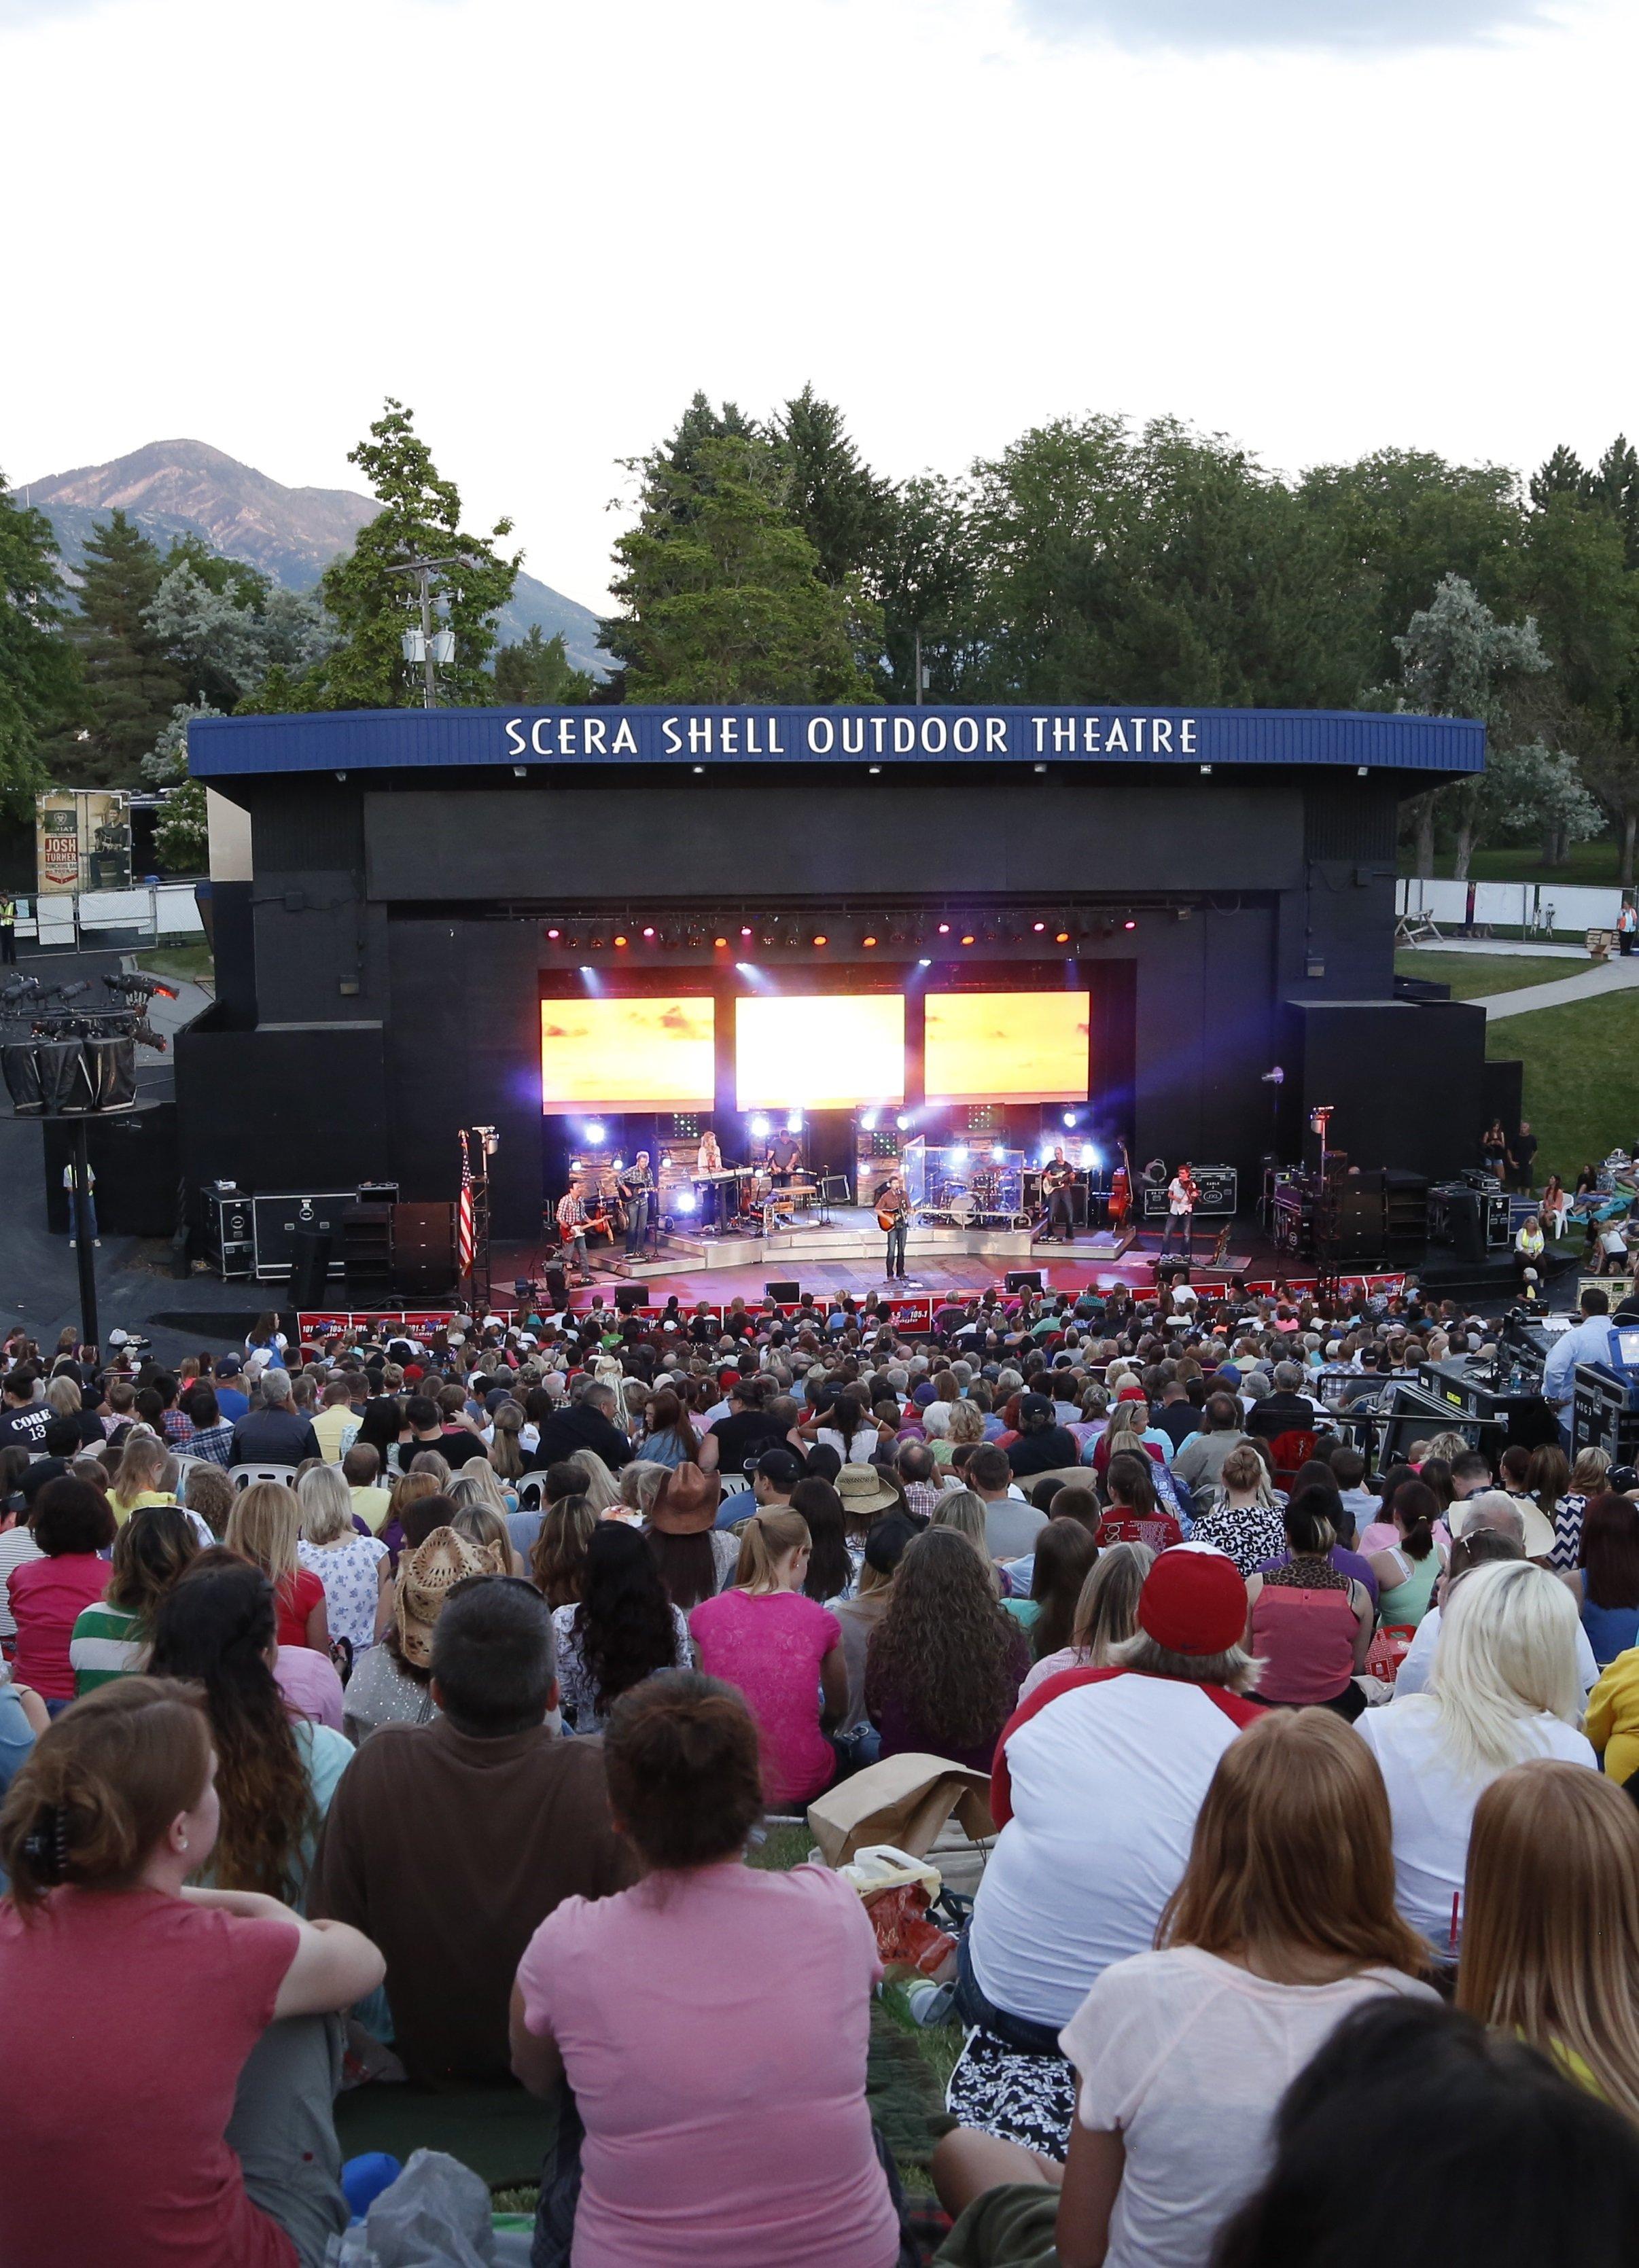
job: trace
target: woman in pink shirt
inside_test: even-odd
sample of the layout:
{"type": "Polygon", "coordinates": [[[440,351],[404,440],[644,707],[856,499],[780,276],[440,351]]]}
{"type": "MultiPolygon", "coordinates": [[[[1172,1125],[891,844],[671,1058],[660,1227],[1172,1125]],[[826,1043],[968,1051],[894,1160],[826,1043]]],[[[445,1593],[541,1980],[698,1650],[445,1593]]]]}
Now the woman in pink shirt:
{"type": "Polygon", "coordinates": [[[39,1692],[54,1716],[75,1697],[75,1681],[69,1650],[75,1621],[83,1609],[103,1600],[112,1572],[111,1563],[97,1555],[114,1543],[117,1526],[107,1499],[97,1487],[65,1476],[48,1483],[39,1491],[33,1533],[43,1557],[15,1567],[9,1577],[9,1597],[17,1628],[15,1673],[18,1682],[39,1692]]]}
{"type": "Polygon", "coordinates": [[[835,1774],[836,1756],[822,1729],[822,1692],[825,1716],[838,1720],[847,1706],[847,1679],[839,1624],[833,1613],[801,1594],[812,1545],[808,1526],[800,1513],[775,1507],[757,1513],[746,1526],[734,1587],[700,1603],[690,1616],[690,1631],[705,1672],[740,1689],[757,1725],[762,1744],[764,1793],[771,1809],[800,1809],[829,1785],[835,1774]]]}
{"type": "Polygon", "coordinates": [[[902,2232],[864,2097],[871,1991],[882,1974],[870,1922],[853,1888],[822,1866],[772,1873],[744,1865],[745,1841],[762,1813],[757,1728],[737,1692],[690,1671],[653,1675],[616,1702],[602,1745],[612,1814],[649,1870],[636,1887],[601,1899],[567,1898],[537,1928],[520,1965],[510,2010],[513,2070],[534,2093],[553,2095],[565,2080],[584,2128],[577,2201],[572,2166],[543,2183],[533,2258],[594,2268],[895,2268],[902,2232]]]}

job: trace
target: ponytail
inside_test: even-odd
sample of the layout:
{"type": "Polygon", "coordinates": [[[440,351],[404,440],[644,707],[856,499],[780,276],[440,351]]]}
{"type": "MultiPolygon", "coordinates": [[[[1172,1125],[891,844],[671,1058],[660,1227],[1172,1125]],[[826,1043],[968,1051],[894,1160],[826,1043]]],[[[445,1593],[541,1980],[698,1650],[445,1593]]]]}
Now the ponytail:
{"type": "Polygon", "coordinates": [[[207,1720],[193,1689],[172,1680],[130,1675],[94,1690],[48,1727],[18,1773],[0,1809],[0,1863],[10,1874],[11,1900],[25,1919],[33,1918],[50,1890],[65,1883],[92,1889],[114,1889],[130,1882],[177,1815],[198,1805],[211,1774],[211,1742],[207,1720]]]}
{"type": "Polygon", "coordinates": [[[1433,1524],[1439,1514],[1439,1505],[1433,1491],[1419,1480],[1403,1483],[1394,1492],[1392,1506],[1394,1518],[1403,1529],[1402,1550],[1414,1563],[1426,1560],[1434,1548],[1433,1524]]]}
{"type": "Polygon", "coordinates": [[[787,1508],[771,1508],[757,1513],[745,1524],[734,1587],[762,1594],[778,1589],[777,1565],[791,1550],[811,1543],[808,1524],[801,1513],[787,1508]]]}

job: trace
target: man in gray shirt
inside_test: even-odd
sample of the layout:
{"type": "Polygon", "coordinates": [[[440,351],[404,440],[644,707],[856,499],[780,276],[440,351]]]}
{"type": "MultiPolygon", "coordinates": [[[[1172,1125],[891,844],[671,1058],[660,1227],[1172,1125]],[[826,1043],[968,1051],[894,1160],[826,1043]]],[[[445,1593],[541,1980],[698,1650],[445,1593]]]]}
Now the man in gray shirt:
{"type": "Polygon", "coordinates": [[[1237,1397],[1223,1391],[1210,1395],[1204,1407],[1205,1429],[1189,1435],[1173,1455],[1172,1473],[1180,1484],[1192,1491],[1199,1506],[1207,1500],[1219,1484],[1223,1463],[1233,1450],[1247,1444],[1250,1438],[1242,1426],[1242,1412],[1237,1397]]]}
{"type": "Polygon", "coordinates": [[[967,1466],[967,1484],[986,1505],[986,1543],[992,1559],[1000,1562],[1023,1557],[1033,1550],[1037,1535],[1048,1524],[1047,1516],[1022,1498],[1010,1495],[1011,1470],[1006,1452],[993,1444],[984,1444],[975,1450],[967,1466]]]}

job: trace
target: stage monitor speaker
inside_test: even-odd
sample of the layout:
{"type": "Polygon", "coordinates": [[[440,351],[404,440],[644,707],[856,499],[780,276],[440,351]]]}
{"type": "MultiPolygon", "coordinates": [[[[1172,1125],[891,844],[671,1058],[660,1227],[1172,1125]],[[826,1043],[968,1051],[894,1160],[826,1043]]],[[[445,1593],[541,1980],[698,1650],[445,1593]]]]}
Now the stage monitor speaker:
{"type": "Polygon", "coordinates": [[[1005,1279],[1005,1289],[1010,1294],[1028,1291],[1041,1292],[1044,1288],[1044,1274],[1041,1269],[1008,1271],[1005,1279]]]}
{"type": "Polygon", "coordinates": [[[1161,1256],[1155,1263],[1155,1277],[1156,1284],[1170,1288],[1189,1284],[1192,1279],[1192,1262],[1179,1255],[1161,1256]]]}
{"type": "Polygon", "coordinates": [[[432,1204],[398,1204],[393,1207],[393,1278],[395,1289],[403,1296],[424,1300],[446,1299],[456,1287],[457,1273],[454,1203],[444,1201],[432,1204]]]}
{"type": "Polygon", "coordinates": [[[561,1311],[568,1307],[570,1292],[567,1274],[564,1266],[557,1261],[549,1261],[544,1264],[543,1278],[547,1297],[555,1310],[561,1311]]]}
{"type": "Polygon", "coordinates": [[[765,1296],[772,1300],[778,1304],[796,1304],[801,1299],[801,1288],[798,1281],[772,1280],[764,1283],[765,1296]]]}
{"type": "Polygon", "coordinates": [[[641,1309],[646,1302],[646,1289],[641,1283],[618,1285],[616,1290],[616,1303],[617,1310],[624,1314],[630,1314],[641,1309]]]}
{"type": "Polygon", "coordinates": [[[292,1258],[291,1276],[292,1303],[297,1310],[310,1310],[324,1306],[333,1237],[330,1232],[302,1228],[292,1234],[292,1258]]]}

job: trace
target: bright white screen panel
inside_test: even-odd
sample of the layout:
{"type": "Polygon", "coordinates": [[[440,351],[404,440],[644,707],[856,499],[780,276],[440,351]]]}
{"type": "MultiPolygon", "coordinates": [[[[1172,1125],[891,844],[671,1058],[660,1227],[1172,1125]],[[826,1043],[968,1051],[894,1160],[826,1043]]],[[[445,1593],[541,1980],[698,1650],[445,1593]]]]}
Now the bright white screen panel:
{"type": "Polygon", "coordinates": [[[714,1101],[714,1001],[708,997],[550,999],[542,1002],[542,1075],[543,1114],[710,1109],[714,1101]]]}
{"type": "Polygon", "coordinates": [[[904,1092],[904,1002],[903,995],[874,994],[846,996],[743,996],[736,1001],[736,1106],[742,1110],[783,1108],[819,1109],[903,1101],[904,1092]]]}
{"type": "Polygon", "coordinates": [[[1089,1095],[1090,996],[1087,991],[930,993],[926,999],[925,1089],[929,1104],[1084,1101],[1089,1095]]]}

